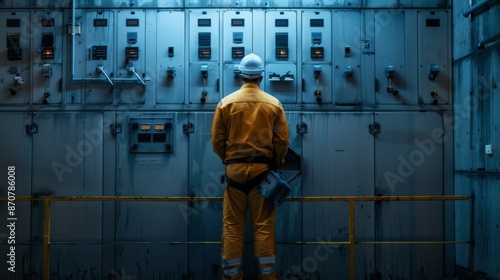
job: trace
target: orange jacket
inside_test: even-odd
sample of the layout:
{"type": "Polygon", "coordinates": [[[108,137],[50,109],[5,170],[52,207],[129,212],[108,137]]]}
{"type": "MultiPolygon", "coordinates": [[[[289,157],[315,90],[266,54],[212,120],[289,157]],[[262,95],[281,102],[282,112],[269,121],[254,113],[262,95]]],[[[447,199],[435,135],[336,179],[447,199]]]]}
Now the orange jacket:
{"type": "MultiPolygon", "coordinates": [[[[276,159],[276,164],[283,164],[288,150],[288,139],[289,135],[288,126],[284,110],[279,100],[263,91],[256,84],[246,83],[238,90],[222,99],[217,106],[212,124],[211,135],[211,140],[214,151],[221,158],[223,162],[234,159],[241,158],[259,156],[265,156],[276,159]]],[[[239,170],[249,165],[239,163],[228,165],[239,170]]],[[[254,164],[258,169],[263,169],[262,164],[254,164]]],[[[247,178],[257,174],[251,172],[247,178]]],[[[237,181],[247,181],[231,178],[237,181]]]]}

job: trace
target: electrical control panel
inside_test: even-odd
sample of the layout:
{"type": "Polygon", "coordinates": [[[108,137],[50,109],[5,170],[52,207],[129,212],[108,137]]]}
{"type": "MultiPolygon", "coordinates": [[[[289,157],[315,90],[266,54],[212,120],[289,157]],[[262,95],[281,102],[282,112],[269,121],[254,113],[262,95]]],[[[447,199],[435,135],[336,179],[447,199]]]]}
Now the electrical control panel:
{"type": "Polygon", "coordinates": [[[297,11],[266,11],[266,21],[267,25],[266,32],[266,57],[265,61],[268,63],[275,63],[279,62],[284,63],[296,63],[297,59],[297,11]]]}
{"type": "Polygon", "coordinates": [[[321,104],[325,104],[332,103],[332,66],[331,62],[332,48],[332,13],[329,11],[302,11],[302,45],[302,102],[306,103],[321,104]]]}
{"type": "Polygon", "coordinates": [[[26,32],[29,27],[30,19],[30,12],[0,12],[0,17],[5,20],[0,22],[0,29],[4,31],[0,36],[0,47],[4,50],[0,52],[3,56],[0,60],[0,104],[25,104],[29,102],[30,98],[30,42],[30,38],[26,32]]]}
{"type": "Polygon", "coordinates": [[[238,66],[242,58],[246,55],[256,51],[253,48],[253,13],[250,11],[225,11],[222,13],[223,29],[223,40],[226,44],[222,44],[222,55],[224,60],[223,77],[222,83],[224,95],[227,95],[240,88],[242,84],[240,80],[240,72],[238,66]]]}
{"type": "Polygon", "coordinates": [[[131,118],[129,123],[130,135],[130,153],[173,153],[173,118],[131,118]]]}
{"type": "Polygon", "coordinates": [[[62,101],[62,78],[63,56],[63,15],[62,11],[55,10],[53,11],[35,11],[33,14],[32,24],[33,32],[32,44],[35,51],[33,54],[33,103],[49,105],[54,104],[60,104],[62,101]]]}
{"type": "Polygon", "coordinates": [[[148,31],[147,27],[145,10],[119,10],[116,15],[117,31],[115,42],[117,51],[115,64],[116,70],[114,75],[115,87],[119,91],[118,103],[145,103],[145,94],[148,80],[151,78],[147,76],[145,51],[146,49],[146,35],[148,31]]]}
{"type": "Polygon", "coordinates": [[[190,61],[195,62],[201,62],[205,63],[210,62],[217,62],[219,59],[219,20],[220,12],[211,10],[203,11],[199,10],[189,12],[190,20],[190,61]]]}
{"type": "Polygon", "coordinates": [[[346,32],[346,30],[362,30],[361,25],[361,13],[358,11],[335,11],[333,14],[333,35],[335,39],[333,43],[333,65],[334,69],[333,74],[333,102],[338,105],[358,105],[362,103],[361,92],[362,86],[361,63],[361,53],[363,50],[359,47],[363,46],[360,35],[354,37],[352,32],[346,32]]]}
{"type": "Polygon", "coordinates": [[[252,30],[253,24],[252,11],[225,11],[222,13],[223,29],[223,42],[226,43],[222,45],[223,49],[223,55],[224,63],[239,63],[243,57],[253,51],[253,34],[252,30]]]}
{"type": "Polygon", "coordinates": [[[189,12],[189,52],[190,63],[189,76],[189,103],[197,104],[216,103],[220,101],[220,86],[219,63],[220,38],[219,34],[220,16],[220,11],[214,10],[197,10],[189,12]]]}
{"type": "Polygon", "coordinates": [[[78,99],[74,98],[80,94],[75,93],[78,89],[74,87],[75,82],[78,86],[82,81],[85,86],[85,102],[88,104],[108,104],[112,102],[113,90],[116,83],[112,80],[115,76],[115,58],[114,51],[116,39],[114,30],[115,20],[115,13],[111,11],[95,11],[78,11],[77,16],[80,20],[74,24],[81,27],[81,35],[72,36],[74,50],[74,60],[75,64],[72,70],[74,72],[73,79],[68,85],[68,92],[67,103],[72,104],[78,103],[78,99]]]}
{"type": "Polygon", "coordinates": [[[450,52],[451,52],[449,27],[450,21],[450,16],[447,11],[419,11],[417,15],[418,20],[417,25],[418,42],[417,46],[418,50],[418,104],[448,104],[449,100],[449,92],[451,77],[450,52]]]}
{"type": "Polygon", "coordinates": [[[184,61],[186,52],[185,49],[185,19],[185,12],[181,11],[161,11],[156,14],[157,26],[156,36],[157,44],[156,78],[157,84],[157,95],[156,99],[157,103],[180,104],[184,102],[185,92],[185,65],[184,61]],[[168,36],[166,36],[166,26],[176,28],[168,28],[168,36]]]}
{"type": "Polygon", "coordinates": [[[266,57],[264,61],[267,63],[264,79],[265,87],[266,91],[277,98],[283,103],[298,103],[297,88],[297,29],[297,11],[267,11],[266,16],[267,28],[265,29],[266,47],[266,57]]]}
{"type": "MultiPolygon", "coordinates": [[[[93,9],[81,7],[72,14],[67,11],[44,9],[1,12],[5,19],[3,36],[4,58],[0,63],[0,90],[5,93],[0,98],[1,104],[21,104],[54,105],[64,103],[69,105],[102,104],[142,104],[149,107],[158,104],[214,104],[241,86],[239,63],[246,54],[253,52],[261,56],[266,64],[261,88],[278,98],[283,104],[297,104],[346,106],[363,104],[384,106],[431,105],[449,105],[451,83],[450,34],[451,21],[448,10],[386,9],[205,9],[200,7],[183,10],[125,8],[93,9]],[[416,32],[419,36],[406,36],[416,32]]],[[[342,107],[323,106],[318,108],[325,109],[342,107]]]]}
{"type": "Polygon", "coordinates": [[[407,27],[406,20],[406,13],[402,11],[375,11],[373,19],[375,30],[377,37],[374,42],[375,62],[375,78],[377,82],[375,92],[375,104],[405,104],[412,103],[412,95],[415,96],[414,93],[407,97],[406,85],[411,82],[412,75],[409,75],[405,62],[406,48],[404,47],[406,44],[405,28],[407,27]]]}

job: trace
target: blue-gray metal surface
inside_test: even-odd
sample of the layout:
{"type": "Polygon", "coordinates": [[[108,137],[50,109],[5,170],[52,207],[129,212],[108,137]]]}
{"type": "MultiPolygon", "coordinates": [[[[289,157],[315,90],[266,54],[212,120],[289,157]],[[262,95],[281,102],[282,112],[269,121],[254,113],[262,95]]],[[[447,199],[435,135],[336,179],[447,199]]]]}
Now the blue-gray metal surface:
{"type": "Polygon", "coordinates": [[[487,175],[477,173],[457,174],[455,178],[455,190],[457,195],[461,195],[474,196],[473,200],[456,203],[456,240],[475,240],[475,244],[465,244],[456,246],[457,253],[456,264],[473,272],[480,272],[484,275],[488,275],[491,279],[496,279],[500,278],[500,265],[496,258],[500,253],[499,245],[500,237],[498,203],[498,198],[500,195],[500,190],[497,185],[500,178],[499,173],[487,175]]]}
{"type": "MultiPolygon", "coordinates": [[[[0,5],[5,16],[33,21],[33,33],[23,34],[23,61],[2,60],[0,75],[2,86],[0,125],[2,130],[1,161],[14,162],[22,174],[18,184],[29,186],[17,195],[220,196],[223,190],[223,166],[210,147],[209,134],[213,111],[218,100],[240,86],[234,76],[234,67],[239,61],[229,56],[233,32],[242,32],[246,52],[252,50],[266,58],[264,89],[279,98],[287,110],[290,130],[290,147],[302,157],[302,169],[292,182],[293,196],[401,194],[448,194],[451,142],[429,144],[434,129],[446,126],[449,133],[453,132],[444,115],[452,110],[445,101],[440,107],[417,101],[419,96],[430,97],[429,93],[419,91],[418,74],[427,80],[427,72],[417,73],[417,58],[427,63],[427,45],[408,35],[429,17],[439,17],[442,46],[440,59],[449,59],[450,22],[445,1],[271,1],[102,1],[78,2],[74,20],[82,26],[81,35],[71,36],[66,29],[73,19],[70,1],[3,1],[0,5]],[[130,119],[173,118],[173,154],[130,154],[130,119]],[[42,33],[52,28],[41,25],[40,16],[55,16],[57,60],[42,60],[38,51],[42,33]],[[404,89],[405,102],[375,91],[385,88],[385,66],[390,63],[401,69],[403,82],[394,84],[404,89]],[[315,26],[314,32],[321,32],[326,56],[321,60],[311,58],[312,31],[311,19],[324,19],[324,27],[315,26]],[[212,57],[200,59],[198,55],[198,32],[211,32],[212,57]],[[288,32],[289,58],[285,60],[275,58],[276,33],[288,32]],[[8,93],[14,82],[12,66],[24,71],[25,87],[14,96],[8,93]],[[314,71],[319,63],[321,68],[319,88],[322,92],[322,103],[316,101],[314,71]],[[108,58],[92,57],[92,46],[108,46],[108,58]],[[294,80],[269,81],[269,73],[294,75],[294,80]],[[245,28],[227,26],[232,18],[245,18],[245,28]],[[125,56],[126,47],[139,47],[139,58],[125,56]],[[25,128],[32,120],[38,125],[38,133],[29,136],[25,128]],[[381,133],[370,135],[369,126],[375,122],[381,123],[381,133]],[[397,176],[389,186],[383,173],[390,170],[397,176]],[[107,27],[95,26],[94,19],[108,18],[107,27]],[[18,5],[46,9],[10,11],[18,5]],[[44,67],[47,61],[52,67],[52,76],[44,77],[44,67]],[[419,165],[403,166],[403,174],[398,174],[402,159],[419,165]],[[288,19],[288,26],[276,26],[276,19],[288,19]],[[348,65],[353,69],[353,77],[343,77],[348,65]],[[209,78],[203,82],[202,68],[206,64],[209,78]],[[183,133],[189,122],[194,126],[193,133],[183,133]],[[204,26],[198,19],[211,19],[210,27],[204,26]],[[175,77],[168,77],[170,66],[176,67],[175,77]],[[98,70],[99,65],[108,75],[114,86],[98,70]],[[42,99],[46,92],[51,93],[46,105],[42,99]],[[169,46],[174,46],[173,57],[169,57],[169,46]],[[380,7],[384,9],[358,9],[364,7],[380,7]],[[429,11],[412,8],[431,7],[429,11]],[[399,36],[390,41],[392,32],[399,36]],[[424,141],[421,147],[416,140],[424,141]]],[[[220,241],[221,202],[135,202],[54,202],[52,212],[51,276],[56,277],[134,277],[140,279],[219,278],[220,244],[195,244],[204,241],[220,241]]],[[[348,247],[344,245],[300,245],[301,241],[348,241],[348,204],[338,202],[301,203],[294,202],[279,206],[277,216],[278,270],[283,277],[325,278],[334,275],[346,278],[349,272],[348,247]]],[[[355,203],[357,241],[396,239],[437,239],[449,236],[451,211],[438,202],[381,203],[355,203]],[[414,224],[404,219],[407,215],[418,219],[414,224]]],[[[449,262],[444,246],[386,245],[356,245],[356,279],[369,279],[382,272],[384,276],[441,278],[449,275],[449,262]],[[412,260],[412,265],[406,264],[406,256],[412,260]]],[[[18,239],[34,245],[18,245],[20,274],[41,278],[43,253],[43,203],[20,202],[19,216],[27,221],[18,239]]],[[[492,59],[486,55],[473,59],[478,73],[470,71],[465,60],[454,70],[464,78],[469,77],[493,93],[498,71],[495,67],[498,55],[492,51],[492,59]]],[[[248,277],[257,277],[249,228],[246,233],[245,272],[248,277]]],[[[478,154],[472,162],[482,163],[490,170],[498,170],[498,159],[478,154]]],[[[487,115],[496,121],[495,100],[492,96],[481,108],[490,107],[487,115]]],[[[496,148],[498,142],[492,120],[487,137],[496,148]]],[[[460,148],[459,166],[468,166],[466,149],[460,148]]],[[[477,144],[478,133],[471,131],[478,153],[486,142],[477,144]]],[[[1,25],[0,30],[22,33],[26,31],[1,25]]],[[[439,94],[452,101],[447,84],[439,94]]],[[[457,88],[470,86],[466,80],[455,83],[457,88]]],[[[459,96],[465,98],[470,90],[459,90],[459,96]]],[[[6,271],[0,271],[0,279],[11,277],[6,271]]],[[[473,118],[474,130],[483,122],[473,118]]],[[[470,143],[464,135],[456,143],[470,143]]],[[[289,178],[296,173],[288,171],[284,174],[289,178]]],[[[430,35],[422,30],[419,38],[430,35]]]]}
{"type": "MultiPolygon", "coordinates": [[[[292,1],[274,0],[270,1],[258,0],[238,0],[234,1],[228,0],[155,0],[151,1],[147,0],[123,0],[119,1],[113,0],[86,0],[82,1],[78,1],[77,5],[87,8],[134,8],[138,7],[145,8],[239,8],[243,7],[260,8],[274,7],[283,8],[336,8],[340,7],[349,8],[416,8],[451,8],[451,0],[421,0],[417,1],[411,0],[346,0],[298,0],[292,1]]],[[[6,0],[2,2],[0,7],[22,7],[53,8],[64,8],[72,5],[71,0],[6,0]]]]}
{"type": "MultiPolygon", "coordinates": [[[[496,1],[488,7],[474,11],[466,18],[462,14],[471,7],[468,2],[454,1],[455,8],[454,15],[455,21],[453,31],[455,41],[454,52],[454,124],[455,136],[454,152],[455,156],[454,185],[456,195],[471,195],[473,201],[457,203],[455,208],[456,240],[470,240],[474,243],[456,246],[456,265],[472,274],[479,274],[489,278],[495,279],[500,278],[498,260],[499,256],[498,245],[500,238],[498,210],[498,183],[500,164],[495,147],[499,147],[498,126],[499,115],[497,109],[499,105],[497,96],[498,88],[500,57],[497,38],[500,33],[498,12],[500,7],[496,1]],[[493,145],[493,155],[486,154],[486,145],[493,145]]],[[[481,0],[470,4],[479,4],[481,0]]]]}
{"type": "MultiPolygon", "coordinates": [[[[303,135],[303,182],[302,191],[304,196],[353,196],[374,195],[374,138],[369,132],[368,126],[373,123],[373,113],[305,113],[302,120],[307,126],[307,133],[303,135]]],[[[311,242],[322,242],[349,241],[349,206],[347,202],[317,202],[303,204],[303,240],[311,242]]],[[[349,245],[322,244],[304,246],[302,269],[310,277],[325,277],[336,275],[340,278],[345,279],[349,278],[349,245]],[[323,250],[318,254],[318,250],[323,250]]],[[[374,204],[370,202],[360,202],[355,205],[356,220],[356,234],[358,241],[373,239],[375,219],[374,212],[374,204]]],[[[369,279],[369,274],[374,272],[374,247],[370,245],[361,245],[356,251],[356,273],[360,279],[369,279]]]]}
{"type": "MultiPolygon", "coordinates": [[[[452,156],[443,153],[444,145],[451,145],[451,138],[444,135],[443,121],[441,115],[435,112],[423,112],[419,113],[375,113],[375,121],[380,124],[380,133],[375,138],[375,195],[444,195],[443,174],[443,161],[446,156],[452,156]]],[[[436,201],[429,202],[423,201],[416,202],[383,202],[376,205],[375,210],[375,237],[377,241],[416,241],[443,240],[445,232],[443,218],[453,218],[444,216],[444,202],[436,201]]],[[[439,279],[450,277],[444,270],[443,256],[444,245],[400,245],[386,245],[377,247],[376,262],[377,271],[381,273],[383,278],[408,278],[429,277],[439,279]]]]}

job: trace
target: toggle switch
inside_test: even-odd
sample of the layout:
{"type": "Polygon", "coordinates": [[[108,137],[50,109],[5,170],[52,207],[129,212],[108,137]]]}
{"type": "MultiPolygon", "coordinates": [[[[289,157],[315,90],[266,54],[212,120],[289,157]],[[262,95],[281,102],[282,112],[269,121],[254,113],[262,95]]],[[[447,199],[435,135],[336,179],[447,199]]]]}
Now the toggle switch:
{"type": "Polygon", "coordinates": [[[233,69],[233,73],[235,78],[239,78],[241,74],[241,70],[239,69],[239,65],[234,65],[233,69]]]}
{"type": "Polygon", "coordinates": [[[341,76],[347,78],[352,77],[353,73],[353,70],[351,66],[346,66],[342,71],[341,76]]]}
{"type": "Polygon", "coordinates": [[[387,66],[386,69],[386,75],[387,79],[393,79],[395,74],[395,71],[394,66],[387,66]]]}
{"type": "Polygon", "coordinates": [[[208,76],[208,65],[204,64],[205,65],[201,65],[200,68],[201,73],[203,78],[207,78],[208,76]]]}
{"type": "Polygon", "coordinates": [[[175,76],[176,71],[174,66],[167,66],[167,77],[170,78],[174,78],[175,76]]]}
{"type": "Polygon", "coordinates": [[[321,72],[321,65],[313,65],[313,70],[315,79],[319,79],[318,78],[321,72]]]}
{"type": "Polygon", "coordinates": [[[21,85],[21,87],[24,83],[24,81],[19,73],[16,73],[15,77],[12,79],[14,79],[14,83],[17,85],[21,85]]]}
{"type": "Polygon", "coordinates": [[[429,78],[431,81],[435,81],[437,77],[439,72],[440,72],[440,69],[438,65],[431,65],[430,68],[429,78]]]}
{"type": "Polygon", "coordinates": [[[48,77],[52,76],[52,66],[49,64],[44,64],[43,67],[42,74],[43,72],[43,77],[48,77]]]}

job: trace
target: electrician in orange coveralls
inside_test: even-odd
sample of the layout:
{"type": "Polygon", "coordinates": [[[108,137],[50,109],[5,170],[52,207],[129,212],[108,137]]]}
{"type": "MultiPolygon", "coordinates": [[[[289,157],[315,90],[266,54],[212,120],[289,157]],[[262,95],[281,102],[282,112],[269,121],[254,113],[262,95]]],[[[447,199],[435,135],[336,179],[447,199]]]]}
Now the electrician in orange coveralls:
{"type": "Polygon", "coordinates": [[[249,209],[254,235],[254,254],[258,261],[260,270],[259,279],[274,280],[279,278],[276,268],[275,239],[275,206],[272,202],[266,201],[259,191],[256,186],[271,166],[276,166],[283,163],[288,149],[288,126],[284,110],[278,99],[261,90],[259,86],[262,80],[264,65],[260,57],[252,53],[244,57],[239,66],[243,83],[241,88],[222,99],[217,106],[214,117],[211,132],[211,140],[214,151],[226,165],[226,175],[229,181],[224,193],[223,204],[222,259],[223,279],[239,280],[243,279],[242,261],[244,246],[244,233],[246,213],[249,209]]]}

